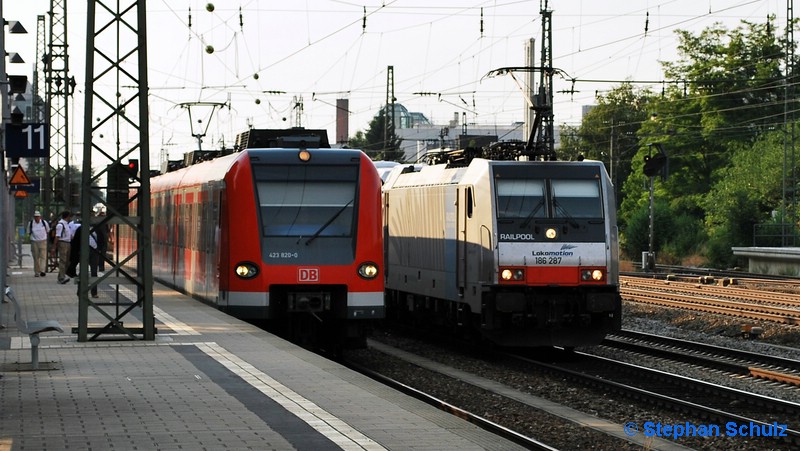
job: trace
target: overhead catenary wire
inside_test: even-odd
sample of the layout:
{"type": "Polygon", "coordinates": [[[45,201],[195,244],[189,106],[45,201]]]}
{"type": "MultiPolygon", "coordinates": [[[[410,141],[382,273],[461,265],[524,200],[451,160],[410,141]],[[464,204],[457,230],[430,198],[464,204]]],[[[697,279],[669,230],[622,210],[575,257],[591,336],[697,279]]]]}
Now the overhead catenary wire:
{"type": "MultiPolygon", "coordinates": [[[[522,110],[522,102],[515,96],[496,89],[494,84],[480,83],[481,66],[507,53],[508,43],[530,34],[537,19],[534,14],[515,28],[496,30],[491,21],[505,20],[504,9],[520,5],[535,6],[537,1],[479,2],[468,7],[462,6],[422,5],[414,7],[398,2],[386,2],[373,9],[363,4],[337,2],[343,8],[334,16],[318,2],[306,1],[305,8],[289,5],[282,10],[272,9],[266,3],[253,0],[240,5],[217,8],[212,17],[219,22],[212,27],[202,27],[196,16],[192,18],[196,43],[202,33],[209,37],[213,29],[228,29],[227,47],[250,58],[239,58],[238,64],[225,66],[213,56],[202,56],[209,61],[203,74],[208,74],[211,63],[222,72],[228,72],[227,84],[219,84],[206,80],[197,84],[197,73],[191,73],[186,64],[175,66],[186,74],[171,77],[176,81],[183,80],[187,90],[196,89],[204,91],[197,99],[208,100],[233,92],[233,102],[255,97],[266,88],[265,80],[275,78],[274,71],[280,70],[313,49],[355,28],[363,38],[350,40],[350,46],[331,47],[338,56],[325,64],[312,66],[315,78],[298,87],[276,86],[293,94],[330,90],[330,79],[346,81],[347,85],[337,87],[349,93],[354,116],[377,110],[385,88],[382,75],[386,66],[373,58],[371,42],[384,43],[377,48],[384,54],[390,38],[425,28],[429,35],[449,21],[471,17],[474,32],[465,39],[454,39],[449,44],[452,50],[445,58],[433,58],[434,46],[442,45],[439,39],[427,39],[423,51],[416,50],[421,64],[409,69],[397,67],[397,97],[420,103],[409,94],[415,91],[428,90],[444,93],[451,91],[475,91],[473,109],[485,120],[503,116],[510,117],[522,110]],[[271,16],[270,20],[293,9],[305,15],[307,25],[320,14],[328,14],[329,26],[312,35],[309,27],[302,33],[303,45],[281,46],[282,54],[273,51],[267,58],[245,39],[232,40],[231,33],[237,32],[242,36],[242,25],[248,23],[246,15],[271,16]],[[394,19],[388,27],[380,21],[387,16],[411,18],[403,24],[394,19]],[[454,66],[462,69],[443,83],[440,76],[451,72],[454,66]],[[357,13],[348,18],[343,12],[349,5],[357,13]],[[364,71],[364,62],[373,63],[374,71],[364,71]],[[262,74],[258,81],[252,78],[255,73],[262,74]],[[349,59],[349,69],[341,62],[349,59]],[[341,70],[342,76],[329,77],[341,70]],[[483,13],[481,30],[481,9],[483,13]]],[[[662,41],[661,34],[686,24],[712,20],[739,8],[759,4],[754,1],[744,1],[699,15],[666,20],[658,14],[659,7],[674,5],[676,1],[667,1],[614,13],[650,15],[645,39],[645,26],[638,30],[636,53],[643,56],[643,49],[650,53],[654,44],[662,41]]],[[[577,31],[585,38],[584,28],[599,20],[614,23],[611,13],[594,21],[583,6],[578,10],[581,26],[577,31]]],[[[578,83],[600,83],[610,81],[581,72],[573,72],[578,83]]],[[[556,106],[579,102],[592,103],[593,96],[576,96],[572,102],[563,98],[556,100],[556,106]]],[[[582,56],[594,50],[579,39],[576,48],[582,56]]],[[[567,17],[572,13],[563,9],[557,11],[555,23],[557,29],[562,17],[567,17]]],[[[598,40],[594,34],[592,42],[610,48],[615,44],[613,40],[598,40]]],[[[557,64],[571,53],[558,50],[554,55],[557,64]]],[[[266,119],[269,115],[267,102],[260,105],[266,119]]],[[[267,27],[252,27],[251,31],[258,28],[261,35],[267,27]]],[[[263,39],[263,43],[268,47],[269,39],[263,39]]],[[[583,57],[575,60],[582,64],[583,57]]],[[[562,122],[557,112],[557,122],[562,122]]]]}

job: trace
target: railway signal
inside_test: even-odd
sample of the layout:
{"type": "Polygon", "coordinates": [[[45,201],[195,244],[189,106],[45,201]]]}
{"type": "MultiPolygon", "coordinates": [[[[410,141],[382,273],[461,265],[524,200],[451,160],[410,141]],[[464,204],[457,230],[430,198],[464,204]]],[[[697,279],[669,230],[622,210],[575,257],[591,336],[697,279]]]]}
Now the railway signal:
{"type": "Polygon", "coordinates": [[[139,177],[139,160],[137,159],[129,159],[128,162],[127,166],[128,178],[134,179],[139,177]]]}

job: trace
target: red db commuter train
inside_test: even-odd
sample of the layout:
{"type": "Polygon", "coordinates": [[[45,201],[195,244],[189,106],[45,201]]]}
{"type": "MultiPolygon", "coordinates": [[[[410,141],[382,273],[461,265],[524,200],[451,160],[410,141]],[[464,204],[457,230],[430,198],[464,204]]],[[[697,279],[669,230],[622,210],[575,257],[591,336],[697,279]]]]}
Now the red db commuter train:
{"type": "Polygon", "coordinates": [[[294,139],[295,148],[250,148],[151,178],[153,270],[156,279],[217,307],[235,317],[253,321],[266,320],[291,338],[302,341],[315,339],[347,346],[363,345],[372,320],[384,318],[384,282],[381,207],[381,180],[373,164],[363,152],[349,149],[305,148],[306,142],[294,139]]]}

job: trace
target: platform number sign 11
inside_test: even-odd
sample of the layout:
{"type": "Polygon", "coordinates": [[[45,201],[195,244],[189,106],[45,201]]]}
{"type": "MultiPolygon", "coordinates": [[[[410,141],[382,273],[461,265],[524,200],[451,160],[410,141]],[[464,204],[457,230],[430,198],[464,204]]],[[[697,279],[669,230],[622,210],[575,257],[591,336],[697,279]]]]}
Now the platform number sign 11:
{"type": "Polygon", "coordinates": [[[43,158],[49,156],[49,128],[48,124],[42,123],[16,124],[5,123],[7,157],[12,158],[20,157],[25,158],[43,158]]]}

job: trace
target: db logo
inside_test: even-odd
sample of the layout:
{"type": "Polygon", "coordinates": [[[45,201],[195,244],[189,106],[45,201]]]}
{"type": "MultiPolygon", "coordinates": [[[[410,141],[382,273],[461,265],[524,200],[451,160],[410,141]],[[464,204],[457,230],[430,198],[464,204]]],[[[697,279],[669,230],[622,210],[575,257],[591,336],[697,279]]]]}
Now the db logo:
{"type": "Polygon", "coordinates": [[[298,282],[319,282],[319,268],[298,268],[298,282]]]}

